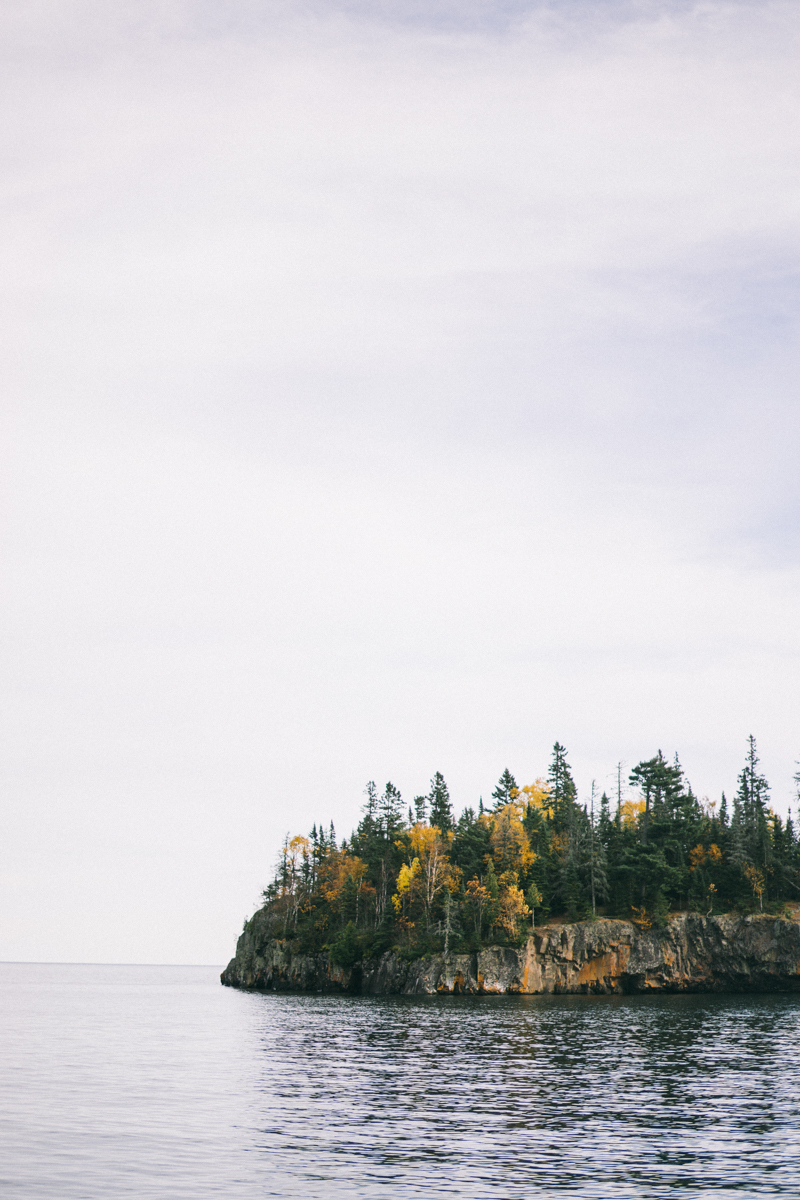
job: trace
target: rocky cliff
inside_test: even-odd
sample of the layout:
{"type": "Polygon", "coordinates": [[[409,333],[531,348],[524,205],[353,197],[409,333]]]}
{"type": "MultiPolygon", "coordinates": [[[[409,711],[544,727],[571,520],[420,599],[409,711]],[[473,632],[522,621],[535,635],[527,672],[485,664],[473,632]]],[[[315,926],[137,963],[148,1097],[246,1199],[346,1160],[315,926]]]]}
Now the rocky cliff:
{"type": "Polygon", "coordinates": [[[222,984],[249,989],[420,995],[443,993],[495,994],[512,993],[609,993],[800,990],[800,921],[765,916],[705,917],[695,914],[677,915],[662,929],[640,930],[630,922],[606,919],[538,928],[523,948],[489,947],[477,954],[443,954],[407,961],[391,951],[347,969],[332,964],[327,953],[304,955],[293,951],[291,943],[270,939],[261,913],[255,914],[238,941],[236,956],[221,975],[222,984]]]}

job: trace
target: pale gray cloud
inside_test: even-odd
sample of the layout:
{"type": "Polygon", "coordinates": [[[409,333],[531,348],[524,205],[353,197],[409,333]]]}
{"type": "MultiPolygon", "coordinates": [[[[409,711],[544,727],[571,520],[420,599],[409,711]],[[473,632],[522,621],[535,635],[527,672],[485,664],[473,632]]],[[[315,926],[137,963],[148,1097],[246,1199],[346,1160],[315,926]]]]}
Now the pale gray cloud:
{"type": "Polygon", "coordinates": [[[5,83],[2,302],[8,406],[4,710],[7,885],[0,954],[11,957],[214,959],[223,956],[267,874],[282,833],[331,816],[348,832],[367,777],[392,778],[410,796],[441,768],[460,803],[474,803],[507,764],[524,780],[542,772],[556,736],[569,746],[582,790],[618,760],[678,749],[700,793],[733,787],[747,733],[757,734],[779,808],[789,802],[797,739],[797,282],[800,257],[797,46],[800,16],[788,3],[286,6],[241,2],[225,5],[10,4],[4,8],[5,83]]]}

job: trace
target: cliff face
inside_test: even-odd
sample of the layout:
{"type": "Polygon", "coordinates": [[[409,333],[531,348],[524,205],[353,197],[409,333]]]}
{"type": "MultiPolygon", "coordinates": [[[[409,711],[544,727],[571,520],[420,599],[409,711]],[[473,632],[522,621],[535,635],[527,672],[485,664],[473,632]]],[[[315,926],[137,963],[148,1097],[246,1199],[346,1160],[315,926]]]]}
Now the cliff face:
{"type": "Polygon", "coordinates": [[[628,921],[603,920],[538,928],[522,949],[490,947],[477,954],[436,955],[407,962],[392,951],[347,969],[332,964],[327,953],[305,955],[293,952],[291,943],[271,940],[260,913],[255,914],[238,941],[236,956],[221,975],[222,984],[249,989],[420,995],[443,993],[497,994],[510,993],[612,993],[800,990],[800,922],[772,917],[705,917],[693,914],[675,916],[664,929],[642,931],[628,921]]]}

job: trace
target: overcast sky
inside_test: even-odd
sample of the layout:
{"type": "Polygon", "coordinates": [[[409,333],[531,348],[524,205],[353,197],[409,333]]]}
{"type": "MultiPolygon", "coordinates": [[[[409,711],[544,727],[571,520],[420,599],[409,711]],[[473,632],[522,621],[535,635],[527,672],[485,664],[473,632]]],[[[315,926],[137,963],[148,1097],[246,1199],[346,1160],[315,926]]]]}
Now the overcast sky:
{"type": "Polygon", "coordinates": [[[393,781],[409,801],[442,770],[458,809],[488,795],[506,765],[523,784],[545,773],[554,740],[566,744],[581,795],[659,749],[679,756],[698,795],[731,794],[752,731],[779,811],[793,803],[798,727],[800,559],[798,425],[800,254],[800,6],[784,2],[566,3],[394,0],[355,3],[6,0],[2,7],[2,237],[3,713],[0,959],[224,963],[267,881],[283,835],[332,818],[341,835],[357,822],[366,780],[393,781]]]}

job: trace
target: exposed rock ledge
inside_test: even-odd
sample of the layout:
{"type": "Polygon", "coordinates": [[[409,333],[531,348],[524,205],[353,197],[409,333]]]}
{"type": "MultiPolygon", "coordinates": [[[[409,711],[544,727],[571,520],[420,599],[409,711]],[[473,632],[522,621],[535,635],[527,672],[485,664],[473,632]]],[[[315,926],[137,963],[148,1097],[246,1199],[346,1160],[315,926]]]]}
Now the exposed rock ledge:
{"type": "Polygon", "coordinates": [[[443,993],[485,994],[694,992],[800,990],[800,922],[772,917],[704,917],[694,914],[675,916],[664,929],[643,931],[627,921],[605,919],[537,929],[523,948],[489,947],[478,954],[440,954],[407,962],[391,951],[347,969],[332,964],[327,953],[303,954],[294,952],[291,943],[269,939],[261,913],[256,913],[239,939],[236,955],[220,977],[223,984],[244,989],[420,995],[443,993]]]}

